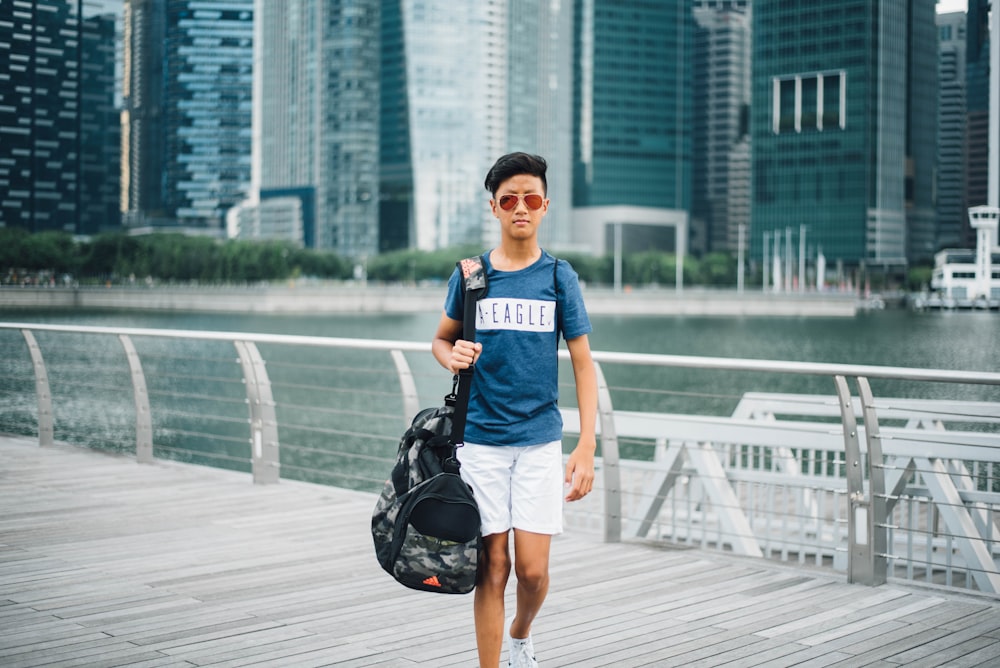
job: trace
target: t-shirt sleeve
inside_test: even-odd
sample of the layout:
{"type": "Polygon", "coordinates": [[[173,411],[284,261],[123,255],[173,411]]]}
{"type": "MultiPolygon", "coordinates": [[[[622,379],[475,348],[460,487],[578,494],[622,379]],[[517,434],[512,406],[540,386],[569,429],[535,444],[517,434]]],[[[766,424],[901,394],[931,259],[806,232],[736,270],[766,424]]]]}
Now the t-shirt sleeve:
{"type": "Polygon", "coordinates": [[[560,303],[562,309],[561,326],[564,339],[569,340],[588,334],[593,330],[586,309],[579,283],[578,275],[568,262],[561,260],[557,269],[560,303]]]}
{"type": "Polygon", "coordinates": [[[448,282],[448,289],[444,307],[444,311],[449,318],[460,321],[464,320],[464,294],[462,277],[457,267],[455,268],[448,282]]]}

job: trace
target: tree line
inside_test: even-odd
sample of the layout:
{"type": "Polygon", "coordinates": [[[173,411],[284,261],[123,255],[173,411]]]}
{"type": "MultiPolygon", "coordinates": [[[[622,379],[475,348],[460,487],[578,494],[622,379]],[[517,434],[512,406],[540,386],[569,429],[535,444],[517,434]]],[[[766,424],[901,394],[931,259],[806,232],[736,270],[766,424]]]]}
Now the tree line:
{"type": "MultiPolygon", "coordinates": [[[[119,233],[104,233],[83,240],[61,232],[30,233],[18,228],[0,228],[0,281],[7,283],[59,283],[100,284],[139,281],[235,284],[306,278],[349,280],[365,276],[368,280],[392,283],[417,283],[446,280],[454,268],[456,259],[482,252],[482,248],[454,248],[436,251],[401,250],[380,254],[360,263],[330,251],[299,248],[291,244],[274,241],[224,240],[170,233],[136,236],[119,233]]],[[[673,253],[649,251],[622,255],[622,284],[641,285],[674,285],[676,260],[673,253]]],[[[686,256],[684,262],[685,284],[726,287],[736,286],[737,261],[733,255],[713,252],[700,258],[686,256]]],[[[580,253],[558,254],[571,263],[584,282],[604,286],[614,282],[614,259],[610,256],[596,257],[580,253]]]]}

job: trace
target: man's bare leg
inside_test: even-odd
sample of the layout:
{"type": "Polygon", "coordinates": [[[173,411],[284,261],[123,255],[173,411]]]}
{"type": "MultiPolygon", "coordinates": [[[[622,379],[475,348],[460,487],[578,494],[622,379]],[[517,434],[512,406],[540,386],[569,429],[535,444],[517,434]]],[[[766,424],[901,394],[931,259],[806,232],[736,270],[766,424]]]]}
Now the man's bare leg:
{"type": "Polygon", "coordinates": [[[549,558],[552,535],[540,534],[514,529],[515,561],[514,565],[517,582],[516,614],[510,629],[510,634],[513,638],[524,639],[530,634],[531,625],[545,600],[549,587],[549,558]]]}
{"type": "Polygon", "coordinates": [[[482,562],[479,570],[477,586],[474,595],[474,616],[480,668],[495,668],[499,665],[501,651],[505,639],[504,618],[504,596],[511,568],[508,540],[509,532],[483,536],[482,562]]]}

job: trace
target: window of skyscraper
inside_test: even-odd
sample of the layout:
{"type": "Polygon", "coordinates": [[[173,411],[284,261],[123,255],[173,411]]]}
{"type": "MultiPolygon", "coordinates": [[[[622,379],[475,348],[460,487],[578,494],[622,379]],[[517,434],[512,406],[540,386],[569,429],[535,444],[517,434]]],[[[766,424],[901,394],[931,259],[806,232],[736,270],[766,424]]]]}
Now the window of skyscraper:
{"type": "Polygon", "coordinates": [[[829,73],[811,73],[772,78],[773,94],[772,126],[774,133],[817,131],[843,129],[846,125],[846,74],[842,71],[829,73]]]}

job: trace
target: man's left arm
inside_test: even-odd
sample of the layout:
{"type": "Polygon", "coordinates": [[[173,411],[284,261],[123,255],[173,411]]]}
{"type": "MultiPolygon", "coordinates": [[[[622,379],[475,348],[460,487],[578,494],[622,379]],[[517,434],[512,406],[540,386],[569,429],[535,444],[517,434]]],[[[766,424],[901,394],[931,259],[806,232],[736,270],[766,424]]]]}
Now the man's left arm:
{"type": "Polygon", "coordinates": [[[577,445],[569,457],[565,473],[565,482],[571,486],[565,498],[569,501],[574,501],[582,498],[592,490],[595,475],[594,470],[594,460],[596,447],[597,379],[587,335],[583,335],[567,341],[567,346],[570,354],[575,380],[577,403],[579,413],[580,431],[577,445]]]}

